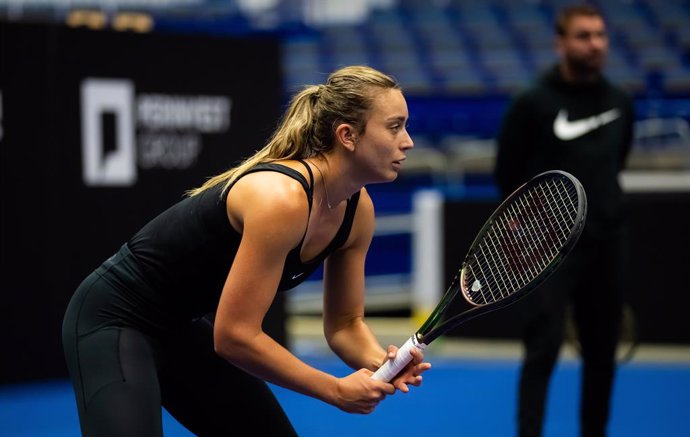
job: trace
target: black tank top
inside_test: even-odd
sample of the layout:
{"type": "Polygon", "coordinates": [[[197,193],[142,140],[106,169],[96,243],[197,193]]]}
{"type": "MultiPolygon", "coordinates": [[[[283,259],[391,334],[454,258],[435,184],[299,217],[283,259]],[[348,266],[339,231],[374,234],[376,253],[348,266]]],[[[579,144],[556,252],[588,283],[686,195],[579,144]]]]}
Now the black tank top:
{"type": "MultiPolygon", "coordinates": [[[[221,196],[223,183],[195,196],[185,198],[162,213],[148,223],[129,240],[127,245],[141,266],[149,290],[154,290],[158,295],[153,298],[158,300],[170,298],[183,308],[188,315],[202,315],[216,308],[224,284],[240,243],[241,235],[230,225],[226,211],[226,199],[231,187],[221,196]]],[[[283,291],[293,288],[303,282],[318,268],[328,255],[343,245],[350,233],[360,193],[358,192],[348,200],[344,219],[334,238],[326,248],[314,259],[302,263],[300,255],[304,238],[287,256],[278,290],[283,291]]],[[[237,180],[247,174],[260,171],[275,171],[286,175],[300,182],[307,195],[311,214],[313,195],[313,174],[306,162],[299,160],[307,168],[310,178],[310,183],[294,169],[275,163],[265,163],[257,165],[240,176],[237,180]]]]}

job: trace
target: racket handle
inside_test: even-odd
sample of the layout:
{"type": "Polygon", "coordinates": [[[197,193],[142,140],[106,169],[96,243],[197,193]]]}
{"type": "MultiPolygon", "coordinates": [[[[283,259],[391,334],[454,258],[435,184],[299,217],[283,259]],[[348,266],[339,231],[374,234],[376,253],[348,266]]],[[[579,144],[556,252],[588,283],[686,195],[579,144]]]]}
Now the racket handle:
{"type": "Polygon", "coordinates": [[[413,359],[410,353],[413,348],[416,348],[423,351],[427,345],[418,341],[415,334],[413,335],[400,347],[394,359],[386,361],[372,376],[373,379],[389,382],[413,359]]]}

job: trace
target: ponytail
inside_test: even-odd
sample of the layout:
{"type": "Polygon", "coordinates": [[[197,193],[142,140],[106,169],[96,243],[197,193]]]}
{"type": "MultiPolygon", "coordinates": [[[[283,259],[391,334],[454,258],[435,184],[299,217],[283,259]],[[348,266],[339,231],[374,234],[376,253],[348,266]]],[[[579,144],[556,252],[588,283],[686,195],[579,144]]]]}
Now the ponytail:
{"type": "Polygon", "coordinates": [[[223,194],[237,178],[251,168],[260,163],[289,159],[304,159],[325,154],[334,146],[334,130],[338,123],[350,123],[363,133],[366,122],[366,116],[373,100],[373,89],[399,89],[397,82],[392,78],[369,67],[361,66],[344,67],[331,74],[326,84],[308,86],[293,97],[277,128],[266,145],[237,166],[210,178],[201,186],[187,191],[187,195],[194,196],[219,184],[224,184],[223,194]]]}

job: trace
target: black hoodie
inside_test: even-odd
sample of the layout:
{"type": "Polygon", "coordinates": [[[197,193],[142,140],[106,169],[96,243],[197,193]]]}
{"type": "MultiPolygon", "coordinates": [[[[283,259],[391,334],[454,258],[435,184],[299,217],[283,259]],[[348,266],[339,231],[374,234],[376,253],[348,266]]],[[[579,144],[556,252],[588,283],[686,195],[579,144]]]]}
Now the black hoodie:
{"type": "Polygon", "coordinates": [[[633,137],[634,107],[632,98],[623,90],[602,77],[598,81],[586,85],[566,83],[562,78],[557,65],[544,73],[534,85],[515,96],[508,108],[497,138],[498,147],[494,175],[503,198],[531,177],[546,170],[559,169],[571,173],[582,182],[588,197],[588,217],[585,231],[594,236],[605,236],[620,229],[624,215],[623,195],[618,179],[630,150],[633,137]]]}

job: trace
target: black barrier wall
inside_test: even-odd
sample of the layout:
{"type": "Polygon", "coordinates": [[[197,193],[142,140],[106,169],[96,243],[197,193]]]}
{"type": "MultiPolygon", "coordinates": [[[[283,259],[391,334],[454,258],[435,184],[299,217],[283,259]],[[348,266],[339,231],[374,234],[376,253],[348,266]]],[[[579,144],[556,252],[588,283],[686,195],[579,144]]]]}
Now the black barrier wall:
{"type": "MultiPolygon", "coordinates": [[[[685,230],[690,220],[690,192],[643,192],[627,194],[628,208],[627,242],[628,256],[627,276],[624,280],[626,285],[626,300],[634,316],[635,332],[638,341],[650,343],[690,344],[690,319],[686,314],[690,304],[690,296],[687,292],[687,271],[690,266],[688,252],[690,245],[690,233],[685,230]]],[[[488,217],[498,205],[498,201],[448,201],[444,208],[444,240],[453,244],[445,244],[445,278],[448,283],[456,272],[474,237],[488,217]]],[[[472,320],[451,332],[449,336],[479,338],[516,339],[520,335],[521,311],[524,305],[529,305],[529,296],[508,307],[472,320]]],[[[596,306],[596,295],[591,303],[596,306]]]]}
{"type": "MultiPolygon", "coordinates": [[[[278,41],[267,39],[233,39],[199,36],[97,32],[54,26],[0,23],[0,178],[2,190],[0,233],[0,292],[2,296],[0,383],[66,376],[60,341],[62,316],[70,295],[85,275],[118,249],[145,222],[180,198],[186,189],[200,185],[207,176],[220,172],[263,145],[274,127],[281,108],[282,96],[278,41]]],[[[266,328],[280,341],[285,342],[282,301],[276,302],[266,328]]]]}

